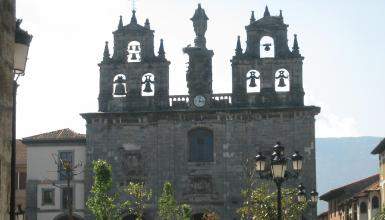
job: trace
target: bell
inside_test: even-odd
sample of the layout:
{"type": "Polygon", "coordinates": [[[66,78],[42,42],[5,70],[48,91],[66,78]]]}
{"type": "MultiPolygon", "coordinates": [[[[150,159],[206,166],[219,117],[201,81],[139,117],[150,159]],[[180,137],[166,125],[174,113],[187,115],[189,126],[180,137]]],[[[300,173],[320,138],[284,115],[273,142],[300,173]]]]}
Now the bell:
{"type": "Polygon", "coordinates": [[[136,51],[140,51],[139,45],[136,45],[135,49],[136,51]]]}
{"type": "Polygon", "coordinates": [[[270,51],[271,47],[270,49],[271,45],[270,43],[267,43],[262,45],[266,48],[263,49],[266,51],[270,51]]]}
{"type": "Polygon", "coordinates": [[[280,78],[279,81],[278,87],[286,87],[285,81],[284,78],[280,78]]]}
{"type": "Polygon", "coordinates": [[[131,45],[129,48],[129,50],[133,50],[133,46],[131,45]]]}
{"type": "Polygon", "coordinates": [[[131,57],[131,60],[137,60],[137,56],[136,53],[133,53],[131,57]]]}
{"type": "Polygon", "coordinates": [[[255,78],[251,78],[250,81],[249,87],[257,87],[256,83],[255,78]]]}
{"type": "Polygon", "coordinates": [[[115,87],[114,95],[121,96],[126,95],[126,91],[125,87],[123,83],[117,83],[115,87]]]}
{"type": "Polygon", "coordinates": [[[145,87],[143,91],[143,92],[148,93],[152,93],[153,91],[151,87],[151,83],[146,81],[145,83],[145,87]]]}

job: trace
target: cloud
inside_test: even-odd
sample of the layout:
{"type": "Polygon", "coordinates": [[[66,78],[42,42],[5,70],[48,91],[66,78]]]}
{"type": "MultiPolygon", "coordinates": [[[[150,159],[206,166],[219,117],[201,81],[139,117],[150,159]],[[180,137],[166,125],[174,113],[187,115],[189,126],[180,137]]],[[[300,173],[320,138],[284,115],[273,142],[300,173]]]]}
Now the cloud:
{"type": "Polygon", "coordinates": [[[316,116],[316,137],[356,137],[361,135],[358,129],[357,122],[355,118],[351,117],[346,117],[338,115],[333,112],[331,107],[323,102],[318,100],[312,96],[308,96],[306,100],[308,105],[315,105],[321,107],[321,113],[316,116]]]}

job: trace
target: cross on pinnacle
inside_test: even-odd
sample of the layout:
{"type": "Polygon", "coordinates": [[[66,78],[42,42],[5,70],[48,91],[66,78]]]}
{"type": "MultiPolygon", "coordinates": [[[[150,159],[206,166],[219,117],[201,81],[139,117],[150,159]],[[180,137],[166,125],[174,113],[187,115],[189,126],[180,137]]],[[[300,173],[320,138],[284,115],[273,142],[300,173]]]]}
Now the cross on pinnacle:
{"type": "Polygon", "coordinates": [[[132,11],[136,11],[136,0],[131,0],[132,6],[132,11]]]}

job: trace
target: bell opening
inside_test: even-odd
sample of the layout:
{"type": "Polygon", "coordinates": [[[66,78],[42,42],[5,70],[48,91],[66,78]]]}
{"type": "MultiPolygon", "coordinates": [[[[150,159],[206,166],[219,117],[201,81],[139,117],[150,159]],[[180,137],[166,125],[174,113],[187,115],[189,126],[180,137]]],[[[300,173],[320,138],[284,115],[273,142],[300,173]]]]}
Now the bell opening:
{"type": "Polygon", "coordinates": [[[140,42],[136,41],[131,41],[128,45],[128,53],[127,60],[129,63],[132,62],[141,62],[141,46],[140,42]]]}
{"type": "Polygon", "coordinates": [[[259,50],[260,54],[260,58],[274,58],[275,56],[275,47],[274,40],[272,37],[268,36],[265,36],[261,38],[260,43],[260,48],[259,50]]]}
{"type": "Polygon", "coordinates": [[[155,92],[155,78],[154,74],[150,73],[145,73],[142,78],[141,95],[144,96],[154,96],[155,92]]]}
{"type": "Polygon", "coordinates": [[[290,90],[290,73],[285,69],[279,69],[275,74],[275,91],[278,92],[289,92],[290,90]]]}
{"type": "Polygon", "coordinates": [[[260,91],[261,85],[260,78],[260,74],[258,71],[254,70],[251,70],[246,73],[246,83],[247,93],[259,93],[260,91]]]}
{"type": "Polygon", "coordinates": [[[120,74],[114,77],[113,86],[113,97],[125,97],[127,95],[126,82],[126,77],[122,74],[120,74]]]}

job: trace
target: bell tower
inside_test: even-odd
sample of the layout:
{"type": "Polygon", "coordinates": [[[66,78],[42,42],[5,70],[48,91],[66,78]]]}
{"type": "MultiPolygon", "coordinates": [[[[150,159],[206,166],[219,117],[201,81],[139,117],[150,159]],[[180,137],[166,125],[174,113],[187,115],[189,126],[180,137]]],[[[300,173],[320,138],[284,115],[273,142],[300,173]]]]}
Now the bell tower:
{"type": "Polygon", "coordinates": [[[160,41],[158,55],[154,55],[154,32],[150,27],[150,23],[147,18],[143,26],[138,23],[135,10],[133,10],[131,19],[129,25],[124,25],[122,16],[120,16],[117,30],[113,32],[114,38],[114,50],[112,56],[110,55],[108,41],[106,43],[102,62],[99,64],[100,68],[100,76],[99,111],[106,112],[119,112],[141,110],[143,109],[152,110],[164,108],[168,107],[169,85],[169,66],[170,62],[166,59],[163,40],[160,41]]]}
{"type": "Polygon", "coordinates": [[[303,100],[304,94],[302,82],[302,70],[303,58],[300,53],[296,34],[294,37],[293,49],[291,51],[288,46],[287,31],[288,25],[284,24],[284,19],[281,10],[278,16],[271,16],[267,5],[262,18],[256,20],[253,11],[250,20],[250,24],[246,26],[247,38],[247,44],[245,52],[242,50],[240,37],[238,37],[236,52],[232,60],[233,82],[233,104],[240,106],[259,106],[263,107],[268,106],[304,106],[303,100]]]}
{"type": "Polygon", "coordinates": [[[214,54],[213,51],[206,48],[206,41],[205,34],[207,30],[207,22],[209,19],[206,14],[200,3],[196,9],[195,13],[191,19],[193,23],[194,29],[196,36],[193,47],[188,46],[183,49],[184,53],[188,54],[189,58],[189,64],[187,73],[186,77],[189,95],[191,101],[198,96],[208,99],[212,93],[212,58],[214,54]]]}

